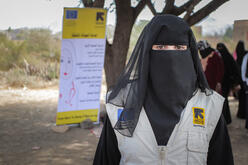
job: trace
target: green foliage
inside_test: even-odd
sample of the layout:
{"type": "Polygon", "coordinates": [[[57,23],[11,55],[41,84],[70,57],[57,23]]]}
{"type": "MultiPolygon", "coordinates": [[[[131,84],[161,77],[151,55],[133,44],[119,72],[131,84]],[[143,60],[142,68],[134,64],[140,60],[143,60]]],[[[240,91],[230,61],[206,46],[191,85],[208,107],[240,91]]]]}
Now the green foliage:
{"type": "Polygon", "coordinates": [[[0,70],[8,70],[16,65],[21,65],[21,56],[24,56],[26,52],[26,46],[25,42],[16,42],[8,39],[7,35],[2,33],[0,33],[0,70]]]}
{"type": "Polygon", "coordinates": [[[28,51],[31,52],[48,52],[51,48],[52,45],[50,45],[52,41],[52,38],[51,31],[47,29],[31,29],[28,33],[26,37],[27,47],[28,51]]]}
{"type": "Polygon", "coordinates": [[[234,27],[230,26],[226,28],[224,33],[223,38],[224,41],[228,41],[228,40],[232,39],[233,32],[233,28],[234,27]]]}
{"type": "Polygon", "coordinates": [[[217,33],[216,31],[214,34],[210,35],[210,34],[205,36],[202,38],[200,39],[206,40],[210,43],[213,48],[216,48],[216,45],[221,42],[225,44],[227,47],[230,53],[232,53],[235,49],[236,44],[233,40],[232,36],[233,32],[233,27],[231,26],[228,27],[223,30],[224,31],[217,33]]]}
{"type": "Polygon", "coordinates": [[[202,38],[202,34],[200,33],[202,33],[202,29],[201,28],[203,27],[199,26],[192,26],[191,28],[193,32],[196,39],[196,40],[200,40],[202,38]]]}
{"type": "Polygon", "coordinates": [[[130,39],[129,49],[128,52],[127,60],[129,59],[134,48],[139,37],[141,33],[144,28],[149,22],[148,20],[141,20],[137,22],[136,22],[133,27],[130,39]]]}
{"type": "Polygon", "coordinates": [[[59,74],[59,64],[61,45],[61,33],[54,34],[48,29],[12,29],[10,28],[4,32],[0,33],[0,71],[3,71],[7,73],[6,76],[7,82],[11,85],[21,84],[25,85],[29,78],[33,80],[38,78],[44,80],[48,80],[57,79],[59,74]]]}
{"type": "Polygon", "coordinates": [[[27,86],[30,82],[30,76],[27,76],[25,72],[25,70],[18,68],[14,68],[12,69],[7,72],[8,74],[8,76],[6,76],[7,82],[10,86],[18,87],[22,87],[27,86]]]}
{"type": "Polygon", "coordinates": [[[9,30],[5,33],[0,33],[0,70],[8,70],[16,65],[22,67],[24,59],[33,59],[27,62],[33,64],[32,60],[37,59],[43,61],[49,62],[59,61],[60,53],[60,48],[61,40],[56,33],[55,37],[49,29],[25,29],[21,30],[9,30]]]}
{"type": "Polygon", "coordinates": [[[54,78],[48,79],[46,79],[50,81],[48,83],[46,80],[45,82],[43,77],[36,75],[29,75],[27,74],[25,69],[19,68],[13,68],[6,72],[1,72],[0,70],[0,85],[4,86],[7,85],[13,87],[24,87],[26,86],[30,88],[36,88],[45,87],[48,85],[53,85],[58,83],[57,79],[52,79],[54,78]]]}

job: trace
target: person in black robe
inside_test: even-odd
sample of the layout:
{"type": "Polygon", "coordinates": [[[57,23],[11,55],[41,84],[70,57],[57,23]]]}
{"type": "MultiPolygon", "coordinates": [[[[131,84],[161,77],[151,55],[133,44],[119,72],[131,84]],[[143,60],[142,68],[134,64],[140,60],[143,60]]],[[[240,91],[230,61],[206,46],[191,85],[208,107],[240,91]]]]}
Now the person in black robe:
{"type": "Polygon", "coordinates": [[[217,45],[217,49],[220,53],[222,57],[224,64],[224,76],[222,82],[222,94],[225,99],[223,110],[223,114],[227,124],[230,124],[232,122],[231,117],[230,109],[229,104],[228,97],[231,90],[237,90],[239,86],[240,83],[242,83],[241,76],[240,76],[238,67],[235,61],[232,56],[229,52],[226,46],[222,43],[218,43],[217,45]]]}
{"type": "Polygon", "coordinates": [[[246,115],[246,121],[245,128],[247,128],[248,130],[248,66],[247,68],[248,64],[248,52],[244,57],[242,63],[241,70],[241,74],[243,83],[244,97],[245,102],[244,105],[245,112],[244,112],[246,115]]]}
{"type": "Polygon", "coordinates": [[[241,39],[237,44],[235,51],[236,51],[237,59],[237,63],[240,71],[241,71],[241,67],[242,63],[244,57],[247,52],[246,52],[244,43],[241,39]]]}
{"type": "MultiPolygon", "coordinates": [[[[124,136],[131,138],[137,124],[142,107],[143,106],[152,127],[158,145],[166,145],[175,125],[180,119],[181,113],[189,99],[194,95],[196,88],[200,90],[208,96],[212,94],[211,90],[208,86],[206,79],[204,75],[197,51],[195,39],[192,31],[186,23],[178,17],[171,15],[160,15],[153,18],[144,29],[140,36],[130,59],[119,79],[116,86],[108,94],[106,102],[119,107],[124,107],[113,129],[107,114],[96,151],[93,165],[116,165],[120,164],[121,156],[118,146],[117,138],[114,129],[124,136]],[[172,51],[155,51],[153,50],[174,50],[172,51]],[[163,84],[157,84],[157,82],[163,82],[163,84]],[[169,78],[164,78],[169,75],[169,78]]],[[[233,156],[229,136],[224,118],[221,116],[216,126],[208,147],[207,162],[208,165],[233,165],[233,156]]]]}
{"type": "MultiPolygon", "coordinates": [[[[243,83],[240,83],[240,85],[241,89],[238,91],[238,95],[239,103],[237,115],[238,118],[245,119],[246,115],[245,106],[245,87],[243,83]]],[[[239,72],[241,76],[241,67],[243,59],[246,53],[244,45],[244,42],[240,40],[237,45],[235,50],[237,55],[237,63],[239,68],[239,72]]]]}
{"type": "Polygon", "coordinates": [[[200,41],[199,41],[197,45],[198,45],[199,52],[201,56],[201,61],[205,75],[209,84],[210,88],[216,91],[220,94],[222,93],[221,88],[221,83],[223,78],[224,72],[224,64],[221,56],[219,52],[213,49],[210,45],[206,40],[202,40],[200,41]]]}

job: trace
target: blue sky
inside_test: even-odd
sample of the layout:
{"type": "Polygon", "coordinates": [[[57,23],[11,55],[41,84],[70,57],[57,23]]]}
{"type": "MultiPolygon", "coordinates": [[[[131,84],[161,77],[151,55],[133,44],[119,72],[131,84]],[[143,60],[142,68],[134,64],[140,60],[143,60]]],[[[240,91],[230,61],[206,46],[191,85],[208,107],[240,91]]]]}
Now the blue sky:
{"type": "MultiPolygon", "coordinates": [[[[61,31],[62,27],[62,23],[63,7],[75,7],[79,4],[79,0],[0,0],[0,31],[9,28],[7,27],[16,28],[27,27],[31,28],[36,27],[49,28],[55,32],[61,31]]],[[[198,25],[203,25],[203,33],[212,33],[222,31],[228,26],[232,25],[235,20],[248,19],[248,11],[247,13],[248,0],[230,0],[214,12],[208,17],[202,21],[198,25]]],[[[138,19],[146,19],[148,20],[152,18],[152,15],[148,8],[145,8],[139,16],[138,19]]],[[[107,16],[108,24],[115,24],[115,16],[114,11],[107,16]]],[[[162,0],[155,0],[155,5],[162,6],[162,0]]],[[[179,5],[185,2],[185,0],[176,0],[176,3],[179,5]]],[[[199,7],[209,2],[211,0],[203,0],[199,7]]],[[[107,1],[106,6],[111,2],[107,1]]]]}

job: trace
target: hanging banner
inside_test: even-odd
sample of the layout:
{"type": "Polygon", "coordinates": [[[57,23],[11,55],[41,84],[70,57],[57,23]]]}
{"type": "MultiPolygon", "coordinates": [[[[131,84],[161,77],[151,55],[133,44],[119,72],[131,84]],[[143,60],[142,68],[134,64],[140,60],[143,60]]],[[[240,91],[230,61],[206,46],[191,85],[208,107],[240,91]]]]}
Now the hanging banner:
{"type": "Polygon", "coordinates": [[[105,9],[91,8],[64,8],[63,25],[62,39],[60,63],[60,74],[59,97],[56,121],[56,125],[71,124],[80,123],[86,119],[90,119],[94,122],[99,122],[100,100],[100,95],[102,78],[102,74],[104,63],[105,46],[106,16],[107,12],[105,9]]]}

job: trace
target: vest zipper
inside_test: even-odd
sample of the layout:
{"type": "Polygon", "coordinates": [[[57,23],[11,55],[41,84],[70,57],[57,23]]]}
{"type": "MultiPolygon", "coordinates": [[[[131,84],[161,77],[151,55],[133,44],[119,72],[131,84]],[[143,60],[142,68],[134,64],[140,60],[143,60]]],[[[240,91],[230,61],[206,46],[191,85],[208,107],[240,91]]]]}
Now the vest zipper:
{"type": "Polygon", "coordinates": [[[161,163],[161,165],[165,165],[165,158],[166,150],[166,146],[159,146],[159,151],[161,163]]]}

